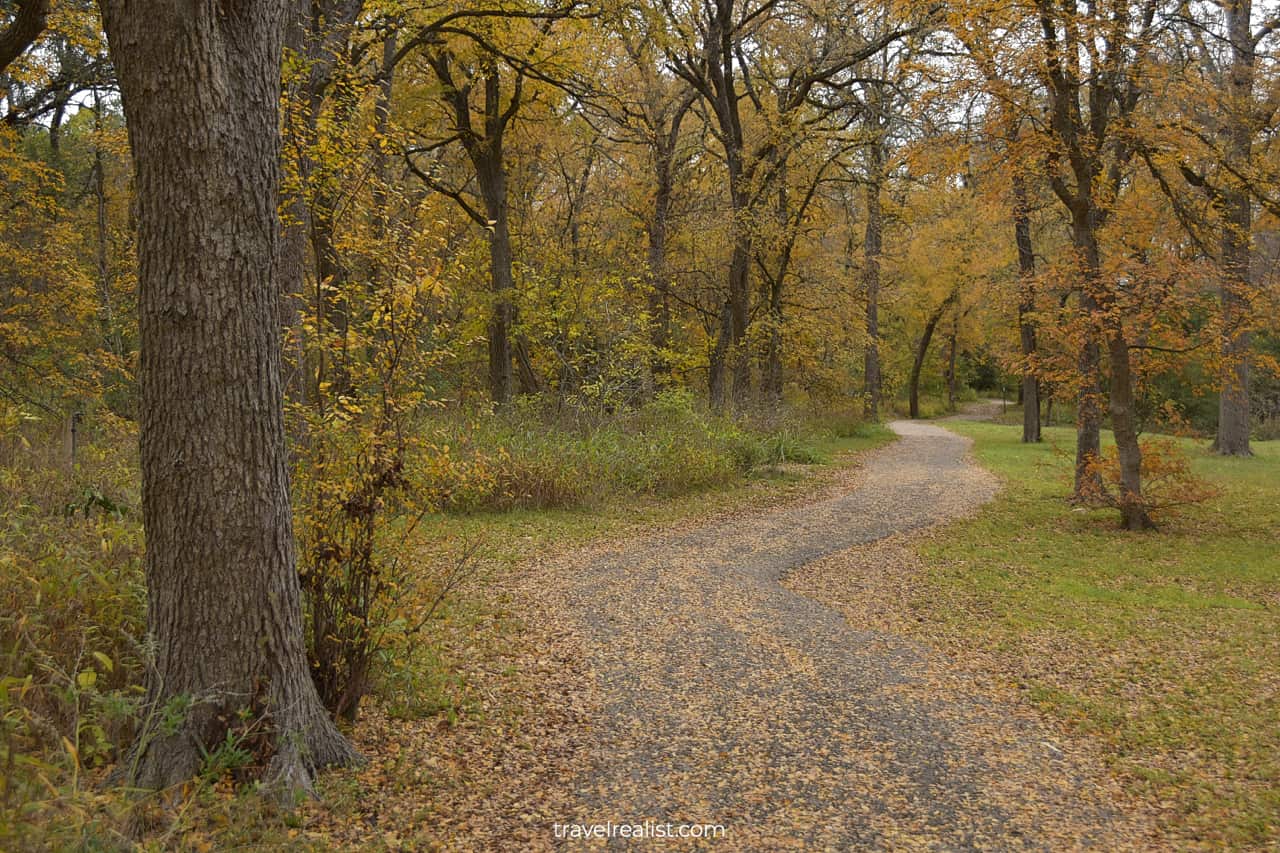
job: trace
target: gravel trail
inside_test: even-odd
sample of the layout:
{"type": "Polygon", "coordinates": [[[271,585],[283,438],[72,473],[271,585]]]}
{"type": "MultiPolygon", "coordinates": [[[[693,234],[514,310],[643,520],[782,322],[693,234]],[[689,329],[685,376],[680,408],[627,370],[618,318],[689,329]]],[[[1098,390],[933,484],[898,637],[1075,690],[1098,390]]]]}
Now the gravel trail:
{"type": "MultiPolygon", "coordinates": [[[[852,622],[841,612],[782,585],[789,572],[963,515],[995,496],[999,483],[968,460],[969,441],[932,424],[895,422],[900,441],[870,454],[856,474],[809,502],[768,510],[753,510],[695,529],[672,532],[579,557],[566,603],[581,628],[602,705],[596,714],[563,821],[721,824],[726,828],[718,849],[1120,849],[1148,847],[1146,831],[1121,807],[1119,791],[1091,753],[1042,723],[1031,708],[987,695],[956,670],[907,639],[852,622]]],[[[615,837],[610,847],[646,846],[615,837]]]]}

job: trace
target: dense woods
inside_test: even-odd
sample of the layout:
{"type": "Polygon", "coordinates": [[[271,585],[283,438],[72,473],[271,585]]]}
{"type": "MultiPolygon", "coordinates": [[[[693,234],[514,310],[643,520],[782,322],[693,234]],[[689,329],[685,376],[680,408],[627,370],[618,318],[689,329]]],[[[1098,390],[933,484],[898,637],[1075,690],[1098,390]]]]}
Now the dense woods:
{"type": "Polygon", "coordinates": [[[441,515],[578,505],[608,493],[677,494],[727,482],[764,462],[805,461],[807,429],[853,432],[881,418],[939,416],[978,394],[1021,404],[1022,441],[1038,443],[1045,423],[1075,426],[1074,477],[1060,492],[1081,506],[1109,506],[1131,532],[1159,527],[1164,510],[1211,496],[1164,434],[1197,437],[1221,455],[1249,457],[1251,441],[1280,436],[1280,148],[1280,7],[1259,1],[803,0],[384,2],[380,0],[190,3],[9,0],[0,4],[0,458],[14,506],[5,608],[65,593],[37,573],[31,554],[59,552],[69,565],[102,548],[95,576],[115,597],[47,619],[4,612],[7,755],[74,746],[76,768],[119,765],[127,782],[162,788],[200,773],[218,744],[240,742],[286,792],[310,788],[316,768],[359,760],[332,720],[355,721],[362,701],[470,569],[465,552],[437,577],[414,577],[414,555],[441,515]],[[118,704],[90,734],[76,727],[89,709],[65,688],[118,704]],[[103,628],[73,649],[56,638],[85,612],[103,628]],[[57,514],[99,519],[95,529],[62,533],[57,514]]]}

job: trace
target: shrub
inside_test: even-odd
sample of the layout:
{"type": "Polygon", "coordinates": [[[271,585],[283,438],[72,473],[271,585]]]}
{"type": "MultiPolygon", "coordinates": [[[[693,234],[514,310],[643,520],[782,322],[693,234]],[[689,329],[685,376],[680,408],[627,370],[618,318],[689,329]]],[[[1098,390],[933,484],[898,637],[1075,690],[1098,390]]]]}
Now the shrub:
{"type": "Polygon", "coordinates": [[[1255,419],[1253,429],[1253,440],[1264,441],[1280,440],[1280,416],[1255,419]]]}
{"type": "Polygon", "coordinates": [[[767,462],[774,464],[791,462],[806,465],[823,464],[827,461],[825,457],[789,428],[784,428],[764,438],[762,445],[767,462]]]}
{"type": "Polygon", "coordinates": [[[428,461],[422,487],[441,508],[457,513],[518,509],[571,508],[597,503],[613,495],[673,496],[725,485],[759,467],[781,463],[820,464],[827,460],[813,445],[818,434],[864,435],[870,427],[848,414],[837,424],[771,412],[756,421],[715,416],[687,390],[667,389],[637,407],[608,415],[564,405],[555,406],[537,398],[523,398],[505,412],[461,411],[434,414],[422,427],[445,452],[428,461]]]}
{"type": "Polygon", "coordinates": [[[0,470],[0,847],[27,847],[26,833],[35,831],[34,811],[54,802],[60,813],[60,831],[74,833],[75,826],[87,819],[87,804],[77,798],[85,775],[95,775],[119,758],[133,738],[143,697],[145,596],[142,568],[142,538],[131,436],[109,433],[98,445],[83,448],[77,469],[68,475],[58,436],[43,436],[0,470]]]}
{"type": "MultiPolygon", "coordinates": [[[[1192,473],[1187,455],[1172,438],[1151,438],[1140,441],[1142,460],[1142,484],[1141,505],[1154,522],[1173,515],[1182,507],[1206,501],[1217,496],[1219,492],[1215,487],[1192,473]]],[[[1090,468],[1100,474],[1102,486],[1087,496],[1087,503],[1121,509],[1121,474],[1118,452],[1115,445],[1104,448],[1101,457],[1092,462],[1090,468]]]]}

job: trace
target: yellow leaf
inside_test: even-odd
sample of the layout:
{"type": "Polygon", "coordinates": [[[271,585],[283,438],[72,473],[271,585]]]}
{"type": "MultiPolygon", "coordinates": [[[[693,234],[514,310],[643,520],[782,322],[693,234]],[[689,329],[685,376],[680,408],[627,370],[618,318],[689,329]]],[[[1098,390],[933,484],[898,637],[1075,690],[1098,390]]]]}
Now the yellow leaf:
{"type": "Polygon", "coordinates": [[[72,757],[78,769],[80,762],[77,748],[75,746],[67,737],[63,736],[62,741],[63,745],[67,752],[72,757]]]}

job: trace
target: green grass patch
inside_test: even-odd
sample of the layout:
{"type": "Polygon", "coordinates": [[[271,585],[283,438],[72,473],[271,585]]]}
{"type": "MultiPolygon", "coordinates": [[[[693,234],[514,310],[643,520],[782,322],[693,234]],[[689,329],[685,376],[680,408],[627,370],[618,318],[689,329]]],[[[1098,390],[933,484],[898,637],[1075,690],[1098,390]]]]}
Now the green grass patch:
{"type": "Polygon", "coordinates": [[[1082,510],[1067,504],[1075,433],[1067,428],[1046,428],[1044,445],[1022,445],[1018,427],[960,421],[947,427],[974,438],[977,461],[1004,479],[1004,492],[975,518],[957,524],[922,547],[930,566],[926,598],[948,603],[931,617],[948,634],[997,652],[1043,708],[1104,741],[1116,769],[1134,788],[1158,801],[1172,832],[1189,841],[1246,848],[1280,843],[1280,543],[1280,442],[1257,442],[1253,460],[1211,456],[1200,442],[1182,441],[1195,473],[1221,489],[1221,495],[1165,521],[1159,532],[1136,534],[1117,530],[1114,510],[1082,510]]]}

